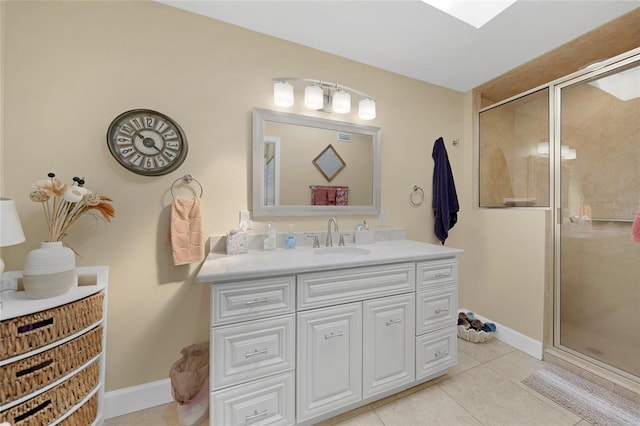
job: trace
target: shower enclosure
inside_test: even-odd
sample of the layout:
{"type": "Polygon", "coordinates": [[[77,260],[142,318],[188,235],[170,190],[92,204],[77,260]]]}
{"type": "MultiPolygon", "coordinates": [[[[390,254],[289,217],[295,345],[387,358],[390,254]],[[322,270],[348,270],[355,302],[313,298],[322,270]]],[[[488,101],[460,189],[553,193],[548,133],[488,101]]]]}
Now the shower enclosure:
{"type": "Polygon", "coordinates": [[[550,210],[553,221],[550,231],[554,286],[553,344],[555,348],[640,384],[640,244],[631,240],[632,224],[640,205],[640,48],[619,57],[480,110],[479,117],[479,206],[489,208],[542,208],[550,210]]]}
{"type": "Polygon", "coordinates": [[[558,217],[556,228],[556,317],[554,346],[633,380],[640,381],[640,325],[637,321],[640,313],[640,244],[631,241],[631,229],[640,201],[640,62],[637,57],[555,86],[556,123],[555,127],[556,141],[556,202],[558,217]],[[562,154],[572,152],[569,160],[562,154]]]}

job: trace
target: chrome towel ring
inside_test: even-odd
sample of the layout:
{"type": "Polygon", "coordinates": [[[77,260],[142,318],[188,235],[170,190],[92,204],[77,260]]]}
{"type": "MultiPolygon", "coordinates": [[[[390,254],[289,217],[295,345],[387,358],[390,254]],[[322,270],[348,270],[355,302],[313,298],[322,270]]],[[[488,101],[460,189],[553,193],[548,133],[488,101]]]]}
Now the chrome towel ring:
{"type": "Polygon", "coordinates": [[[170,190],[172,196],[175,197],[174,191],[173,191],[176,184],[181,181],[186,184],[190,184],[195,181],[199,187],[200,189],[200,195],[198,196],[202,197],[203,195],[203,187],[200,182],[189,174],[187,174],[182,177],[175,180],[172,184],[170,190]]]}
{"type": "Polygon", "coordinates": [[[416,185],[415,184],[409,198],[412,206],[418,206],[422,204],[424,200],[424,190],[420,187],[416,185]]]}

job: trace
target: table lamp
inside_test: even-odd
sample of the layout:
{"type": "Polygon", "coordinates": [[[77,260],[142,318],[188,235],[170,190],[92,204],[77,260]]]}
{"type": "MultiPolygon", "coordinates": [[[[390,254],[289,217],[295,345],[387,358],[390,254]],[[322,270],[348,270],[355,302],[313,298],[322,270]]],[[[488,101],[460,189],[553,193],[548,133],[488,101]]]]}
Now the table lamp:
{"type": "MultiPolygon", "coordinates": [[[[14,200],[7,198],[0,198],[0,247],[4,247],[19,244],[25,241],[25,238],[15,205],[14,200]]],[[[0,256],[0,278],[4,269],[4,263],[0,256]]]]}

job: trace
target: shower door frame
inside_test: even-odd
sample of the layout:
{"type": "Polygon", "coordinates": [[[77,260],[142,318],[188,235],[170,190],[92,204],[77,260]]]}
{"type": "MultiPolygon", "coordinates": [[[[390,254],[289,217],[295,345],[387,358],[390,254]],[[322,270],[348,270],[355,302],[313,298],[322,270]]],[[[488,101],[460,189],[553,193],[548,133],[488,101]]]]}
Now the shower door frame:
{"type": "Polygon", "coordinates": [[[553,347],[570,355],[598,366],[608,371],[635,382],[640,382],[639,378],[627,372],[581,353],[568,347],[560,345],[560,322],[561,258],[561,250],[562,202],[561,197],[562,193],[561,170],[562,166],[561,151],[561,123],[561,96],[562,89],[575,85],[629,65],[635,62],[640,63],[640,48],[601,62],[594,66],[551,83],[550,87],[553,100],[550,104],[550,160],[551,164],[550,171],[550,181],[553,186],[551,201],[553,254],[553,347]]]}

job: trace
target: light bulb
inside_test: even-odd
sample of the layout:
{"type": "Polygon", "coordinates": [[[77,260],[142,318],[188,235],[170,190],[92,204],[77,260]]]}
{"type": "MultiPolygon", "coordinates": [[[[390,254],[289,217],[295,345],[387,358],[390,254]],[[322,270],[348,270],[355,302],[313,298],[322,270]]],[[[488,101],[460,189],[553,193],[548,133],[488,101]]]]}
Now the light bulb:
{"type": "Polygon", "coordinates": [[[365,120],[371,120],[376,118],[376,102],[371,99],[367,98],[363,99],[359,102],[359,118],[365,120]]]}
{"type": "Polygon", "coordinates": [[[293,106],[294,102],[294,96],[293,87],[291,84],[284,81],[280,81],[275,83],[274,84],[274,104],[278,106],[287,107],[293,106]]]}
{"type": "Polygon", "coordinates": [[[350,94],[341,89],[338,92],[334,93],[332,103],[332,108],[334,112],[339,113],[349,113],[351,109],[351,105],[350,94]]]}
{"type": "Polygon", "coordinates": [[[305,107],[316,110],[322,109],[324,105],[324,99],[323,92],[322,88],[316,85],[312,85],[305,88],[304,103],[305,107]]]}

